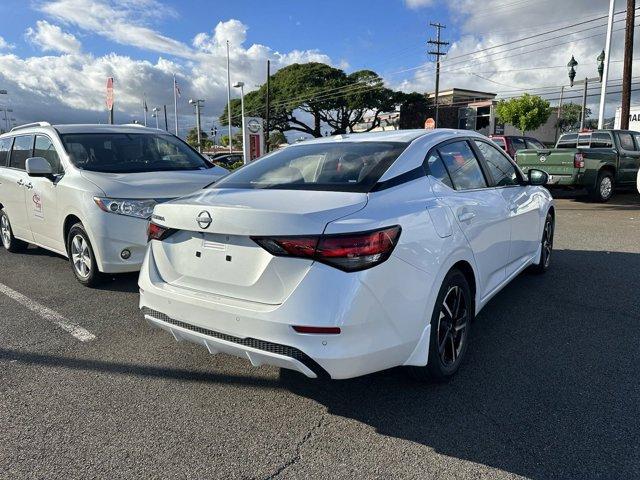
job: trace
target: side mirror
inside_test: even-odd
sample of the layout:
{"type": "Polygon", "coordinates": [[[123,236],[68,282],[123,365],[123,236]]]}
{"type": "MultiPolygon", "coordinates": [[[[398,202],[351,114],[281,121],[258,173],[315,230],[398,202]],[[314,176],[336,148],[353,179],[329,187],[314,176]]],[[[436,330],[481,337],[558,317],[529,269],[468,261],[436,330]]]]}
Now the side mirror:
{"type": "Polygon", "coordinates": [[[528,173],[528,181],[530,185],[541,186],[546,185],[549,179],[549,175],[545,172],[541,170],[535,169],[529,169],[527,175],[528,173]]]}
{"type": "Polygon", "coordinates": [[[53,178],[53,172],[52,168],[50,164],[45,158],[41,157],[31,157],[26,160],[26,170],[27,174],[31,177],[38,177],[53,178]]]}

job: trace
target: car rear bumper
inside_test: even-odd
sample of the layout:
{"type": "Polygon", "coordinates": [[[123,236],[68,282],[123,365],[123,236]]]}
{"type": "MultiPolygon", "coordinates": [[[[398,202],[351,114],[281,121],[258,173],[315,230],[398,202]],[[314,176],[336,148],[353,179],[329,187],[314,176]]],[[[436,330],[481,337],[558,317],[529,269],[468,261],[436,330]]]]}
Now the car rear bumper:
{"type": "MultiPolygon", "coordinates": [[[[223,352],[247,359],[254,365],[269,365],[296,370],[309,377],[350,378],[405,364],[426,365],[427,352],[422,349],[417,361],[414,355],[421,338],[428,346],[428,328],[424,311],[425,297],[411,300],[420,311],[420,319],[415,318],[407,308],[402,311],[395,301],[408,303],[408,299],[397,296],[383,305],[357,274],[346,274],[325,265],[314,267],[284,303],[277,305],[263,304],[214,295],[168,284],[160,277],[154,264],[153,253],[149,248],[140,275],[140,307],[147,321],[171,333],[176,340],[185,340],[205,346],[212,353],[223,352]],[[340,334],[302,334],[295,331],[292,325],[340,327],[340,334]]],[[[404,262],[393,257],[386,262],[397,263],[397,268],[413,269],[404,262]]],[[[424,285],[416,278],[412,278],[417,285],[424,285]]]]}

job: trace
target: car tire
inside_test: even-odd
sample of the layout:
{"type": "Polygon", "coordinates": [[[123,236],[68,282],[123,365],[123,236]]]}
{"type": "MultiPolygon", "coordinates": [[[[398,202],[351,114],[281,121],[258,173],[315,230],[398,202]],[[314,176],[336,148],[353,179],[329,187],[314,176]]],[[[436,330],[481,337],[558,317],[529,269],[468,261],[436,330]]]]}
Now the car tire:
{"type": "Polygon", "coordinates": [[[25,250],[29,244],[14,237],[13,232],[9,218],[7,214],[4,210],[0,210],[0,238],[5,249],[12,253],[18,253],[25,250]]]}
{"type": "Polygon", "coordinates": [[[71,228],[67,236],[67,249],[72,270],[78,282],[87,287],[92,288],[100,284],[103,279],[103,274],[99,271],[92,246],[86,231],[81,223],[76,223],[71,228]]]}
{"type": "Polygon", "coordinates": [[[541,254],[539,263],[531,266],[529,270],[533,273],[538,274],[543,274],[550,268],[550,261],[553,249],[553,244],[555,224],[553,215],[549,212],[546,217],[541,240],[541,254]]]}
{"type": "Polygon", "coordinates": [[[431,320],[431,329],[428,360],[426,367],[411,367],[410,371],[415,378],[440,382],[446,381],[455,375],[464,359],[468,343],[471,322],[475,315],[475,307],[469,284],[463,273],[456,269],[452,269],[445,278],[438,294],[431,320]]]}
{"type": "Polygon", "coordinates": [[[599,172],[597,180],[594,188],[589,190],[589,196],[594,202],[604,203],[610,200],[614,193],[614,182],[613,175],[608,171],[604,170],[599,172]]]}

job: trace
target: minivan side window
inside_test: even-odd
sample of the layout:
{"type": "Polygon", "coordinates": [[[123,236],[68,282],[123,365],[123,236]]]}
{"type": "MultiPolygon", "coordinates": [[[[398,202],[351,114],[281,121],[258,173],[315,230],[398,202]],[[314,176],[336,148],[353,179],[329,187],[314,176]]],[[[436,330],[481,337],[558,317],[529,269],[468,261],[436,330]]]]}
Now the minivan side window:
{"type": "Polygon", "coordinates": [[[488,187],[479,163],[467,141],[457,141],[445,145],[438,148],[438,151],[447,169],[456,190],[463,190],[483,188],[488,187]]]}
{"type": "Polygon", "coordinates": [[[46,159],[51,166],[54,174],[59,174],[63,173],[59,156],[52,142],[48,137],[41,135],[36,136],[34,151],[34,157],[41,157],[46,159]]]}
{"type": "Polygon", "coordinates": [[[32,151],[34,138],[31,134],[27,136],[16,136],[14,142],[10,157],[10,167],[21,170],[25,170],[25,166],[26,160],[32,156],[32,151]]]}
{"type": "Polygon", "coordinates": [[[0,140],[0,167],[6,167],[8,164],[9,151],[10,151],[13,138],[4,138],[0,140]]]}

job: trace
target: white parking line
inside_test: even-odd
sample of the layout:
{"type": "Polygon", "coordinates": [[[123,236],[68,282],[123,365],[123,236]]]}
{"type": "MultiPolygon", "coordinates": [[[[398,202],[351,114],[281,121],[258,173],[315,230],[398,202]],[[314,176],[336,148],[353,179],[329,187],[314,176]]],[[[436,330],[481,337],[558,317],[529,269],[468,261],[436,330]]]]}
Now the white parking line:
{"type": "Polygon", "coordinates": [[[83,342],[89,342],[97,337],[82,327],[68,320],[57,312],[46,307],[1,283],[0,284],[0,292],[8,297],[21,304],[38,315],[42,318],[51,322],[69,333],[77,339],[83,342]]]}

